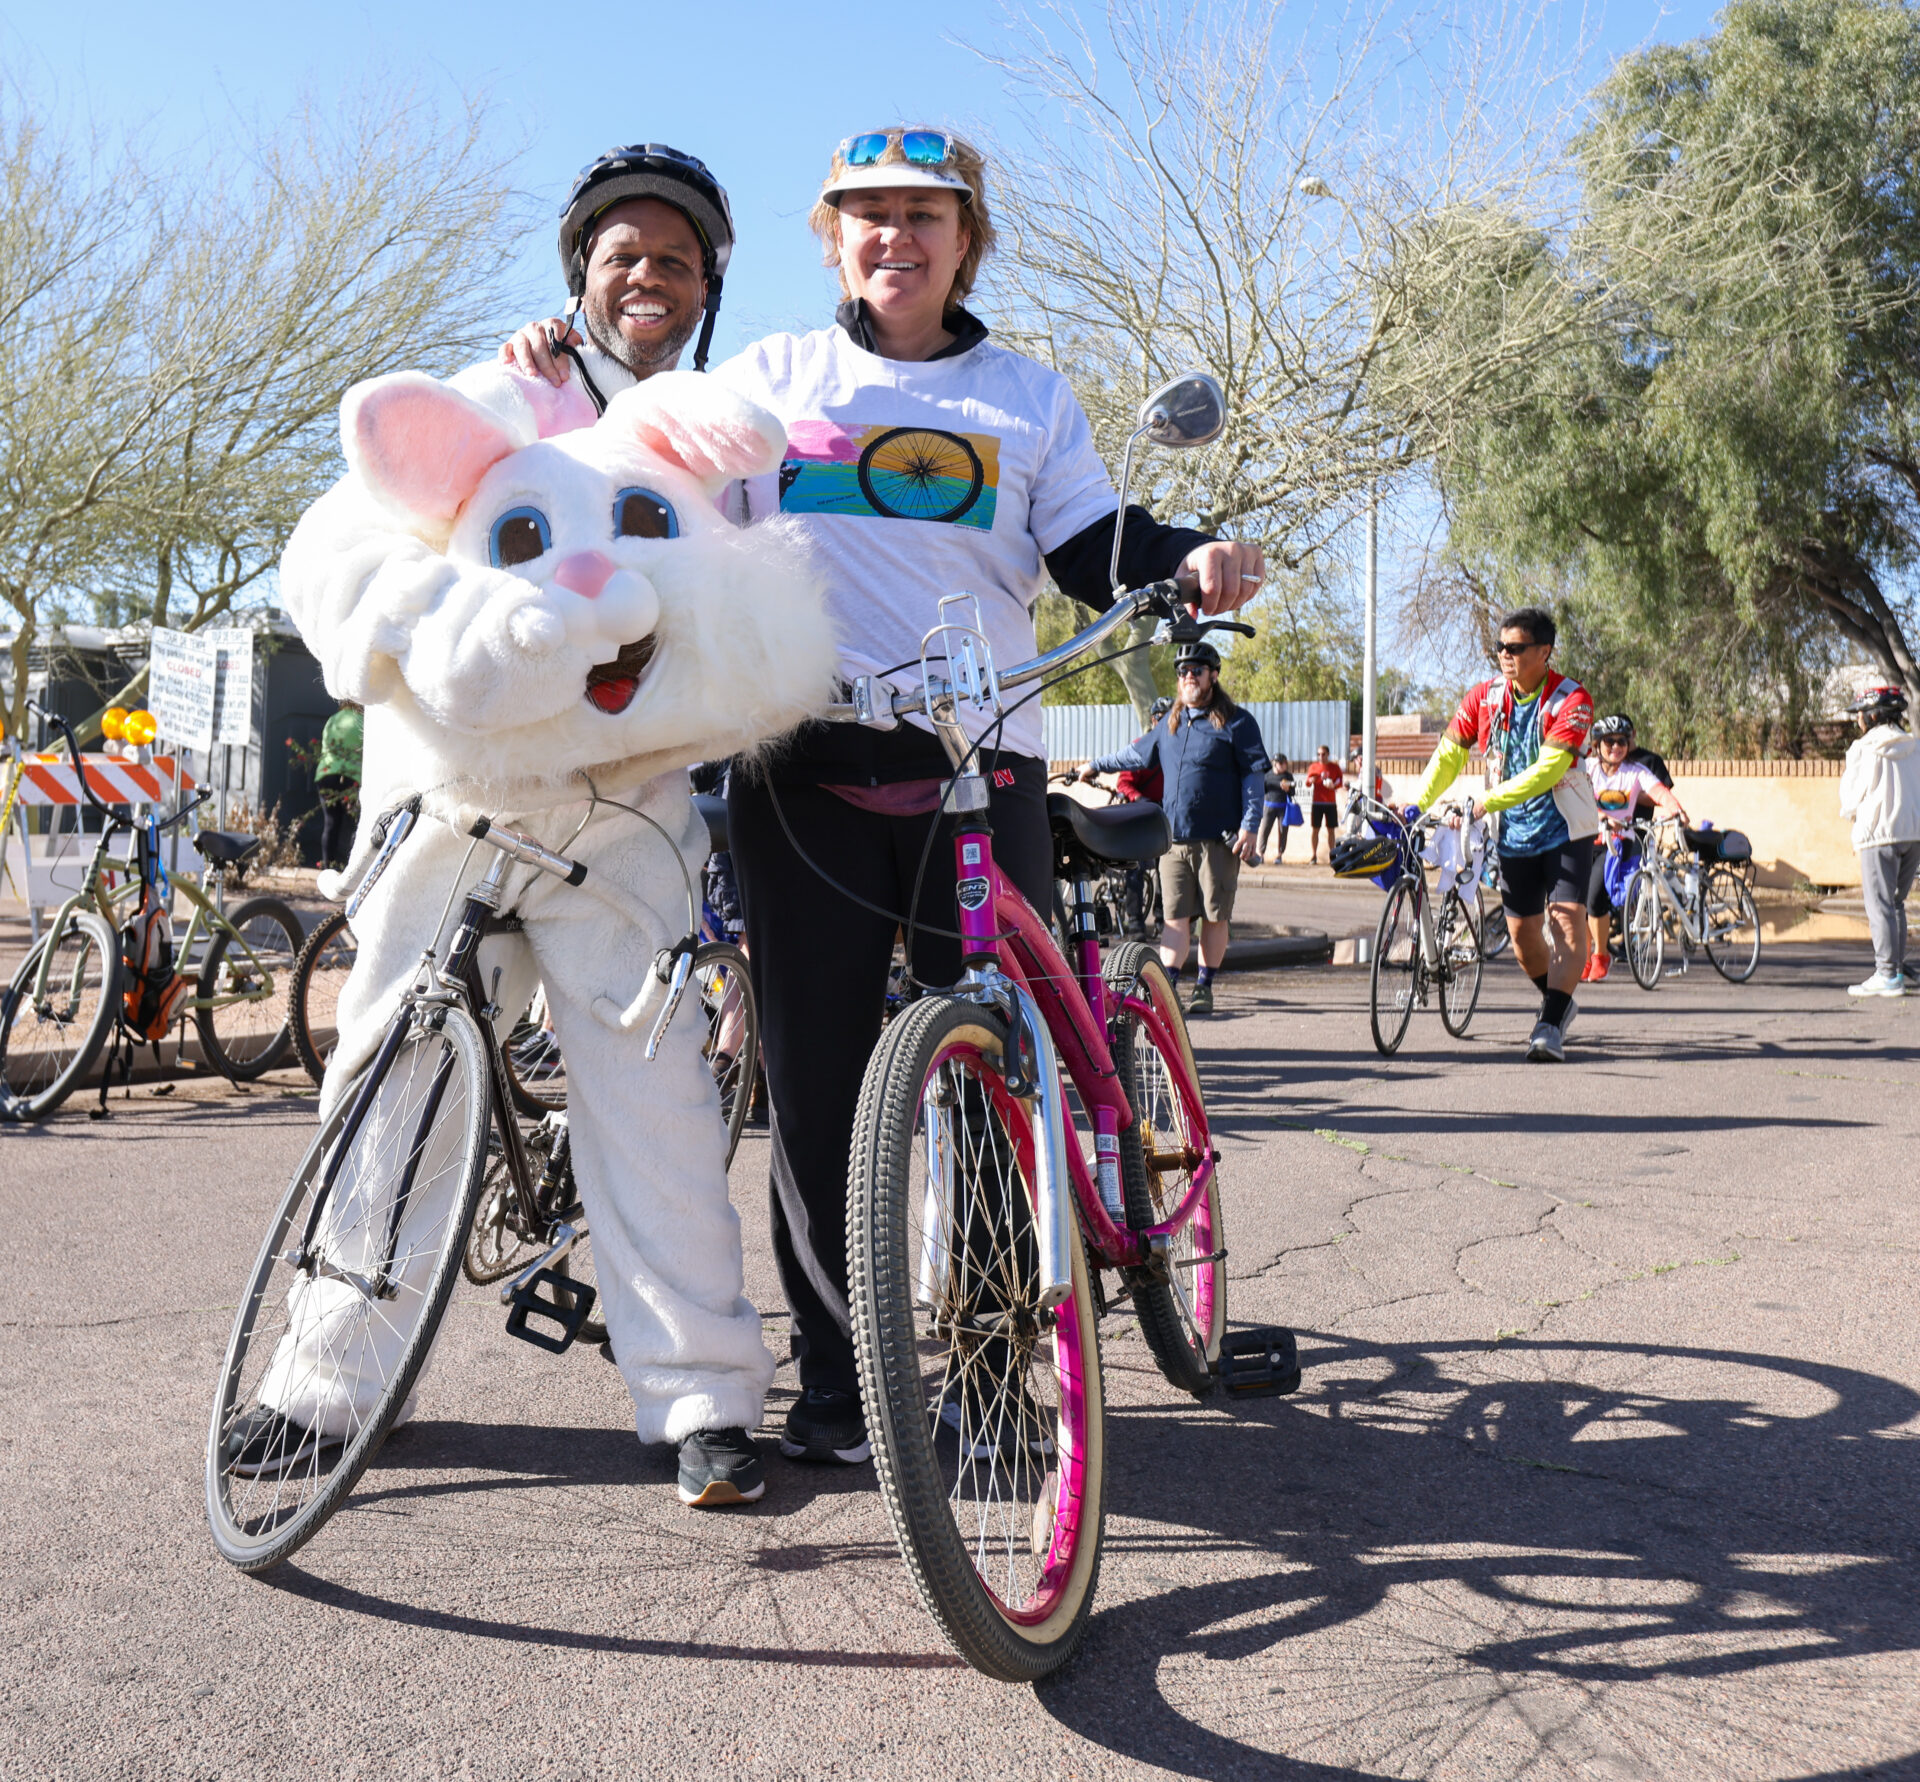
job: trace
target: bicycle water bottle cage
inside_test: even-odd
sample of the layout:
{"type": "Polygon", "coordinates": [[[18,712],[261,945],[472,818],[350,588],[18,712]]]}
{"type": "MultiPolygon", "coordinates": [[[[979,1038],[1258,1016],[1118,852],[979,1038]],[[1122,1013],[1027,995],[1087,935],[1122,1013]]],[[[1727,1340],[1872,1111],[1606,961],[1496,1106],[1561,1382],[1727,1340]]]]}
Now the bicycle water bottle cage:
{"type": "Polygon", "coordinates": [[[1222,1338],[1217,1373],[1220,1389],[1227,1398],[1255,1398],[1286,1395],[1298,1389],[1302,1376],[1295,1337],[1289,1328],[1274,1326],[1236,1332],[1222,1338]]]}
{"type": "Polygon", "coordinates": [[[937,639],[950,674],[944,688],[959,702],[970,704],[978,711],[999,715],[1002,706],[990,642],[982,630],[978,598],[968,592],[944,597],[938,604],[939,622],[924,635],[921,644],[922,685],[928,690],[930,705],[935,681],[929,664],[937,639]],[[951,620],[946,614],[949,607],[960,609],[951,620]]]}
{"type": "Polygon", "coordinates": [[[513,1292],[507,1327],[508,1333],[550,1353],[560,1355],[571,1347],[589,1316],[597,1297],[596,1288],[550,1269],[542,1269],[513,1292]],[[559,1327],[561,1334],[557,1337],[528,1324],[530,1317],[550,1321],[559,1327]],[[541,1297],[542,1285],[550,1289],[552,1297],[541,1297]]]}

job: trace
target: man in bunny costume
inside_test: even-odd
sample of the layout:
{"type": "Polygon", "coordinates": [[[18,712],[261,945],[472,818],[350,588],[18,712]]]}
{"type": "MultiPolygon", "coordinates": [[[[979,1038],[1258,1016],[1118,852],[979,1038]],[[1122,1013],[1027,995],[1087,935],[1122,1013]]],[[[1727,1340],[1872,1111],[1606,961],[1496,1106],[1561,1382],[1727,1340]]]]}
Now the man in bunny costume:
{"type": "MultiPolygon", "coordinates": [[[[465,822],[480,811],[586,863],[578,889],[516,867],[501,907],[519,914],[525,934],[490,940],[482,975],[508,1019],[542,981],[568,1072],[571,1145],[613,1351],[633,1396],[640,1439],[680,1443],[682,1499],[703,1505],[753,1499],[765,1488],[751,1439],[774,1368],[744,1289],[739,1223],[728,1197],[717,1092],[701,1056],[698,1019],[676,1019],[653,1063],[643,1057],[659,989],[652,960],[689,929],[680,854],[696,868],[707,844],[682,771],[692,762],[751,748],[794,726],[828,698],[836,655],[818,589],[800,553],[774,528],[736,531],[713,505],[725,483],[778,465],[785,433],[776,418],[695,373],[661,372],[614,396],[595,425],[556,411],[547,388],[497,364],[442,382],[407,372],[358,385],[342,407],[349,475],[304,517],[282,562],[282,594],[335,694],[367,706],[365,810],[370,816],[420,794],[425,818],[398,853],[354,920],[359,959],[339,1005],[339,1044],[322,1093],[325,1112],[369,1055],[435,930],[467,849],[465,822]]],[[[339,1282],[315,1281],[260,1389],[257,1422],[230,1443],[235,1471],[281,1469],[363,1416],[399,1350],[372,1325],[347,1349],[338,1326],[355,1311],[339,1282]]]]}

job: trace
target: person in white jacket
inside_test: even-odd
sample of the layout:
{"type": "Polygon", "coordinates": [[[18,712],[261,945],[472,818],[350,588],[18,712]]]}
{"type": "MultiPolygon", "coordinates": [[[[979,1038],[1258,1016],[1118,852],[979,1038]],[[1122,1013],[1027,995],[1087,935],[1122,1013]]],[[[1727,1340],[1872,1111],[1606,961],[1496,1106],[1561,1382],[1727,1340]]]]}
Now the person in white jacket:
{"type": "Polygon", "coordinates": [[[1907,970],[1907,898],[1920,867],[1920,740],[1905,731],[1906,694],[1895,686],[1870,687],[1852,707],[1863,731],[1848,751],[1839,791],[1841,814],[1853,819],[1852,841],[1861,862],[1863,892],[1875,956],[1875,971],[1866,980],[1849,988],[1852,996],[1898,996],[1920,987],[1907,970]]]}

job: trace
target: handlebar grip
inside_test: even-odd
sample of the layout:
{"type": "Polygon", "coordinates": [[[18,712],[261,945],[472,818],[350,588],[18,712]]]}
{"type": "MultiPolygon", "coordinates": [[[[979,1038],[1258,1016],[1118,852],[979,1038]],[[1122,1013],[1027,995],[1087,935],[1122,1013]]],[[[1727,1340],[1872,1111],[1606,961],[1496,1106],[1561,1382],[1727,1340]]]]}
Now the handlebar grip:
{"type": "Polygon", "coordinates": [[[563,879],[568,885],[577,887],[585,881],[589,871],[584,863],[557,855],[530,838],[481,816],[470,827],[469,834],[478,839],[482,839],[520,863],[532,866],[563,879]]]}

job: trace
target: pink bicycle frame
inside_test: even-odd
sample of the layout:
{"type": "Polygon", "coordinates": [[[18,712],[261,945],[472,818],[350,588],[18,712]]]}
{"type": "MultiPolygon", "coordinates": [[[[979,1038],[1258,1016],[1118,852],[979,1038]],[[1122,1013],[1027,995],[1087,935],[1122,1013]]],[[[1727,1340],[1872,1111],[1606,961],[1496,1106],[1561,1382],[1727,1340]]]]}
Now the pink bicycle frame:
{"type": "MultiPolygon", "coordinates": [[[[1069,1077],[1094,1123],[1096,1156],[1117,1148],[1118,1135],[1134,1123],[1135,1115],[1118,1078],[1105,1033],[1111,1011],[1097,938],[1086,936],[1077,941],[1078,971],[1068,965],[1045,922],[993,862],[990,832],[963,818],[954,842],[964,963],[974,967],[991,961],[1033,998],[1069,1077]]],[[[1119,1002],[1143,1023],[1168,1065],[1198,1152],[1188,1193],[1168,1220],[1142,1231],[1131,1230],[1110,1216],[1078,1142],[1066,1145],[1066,1157],[1083,1233],[1103,1264],[1131,1268],[1143,1264],[1152,1239],[1170,1236],[1187,1224],[1208,1187],[1215,1166],[1209,1128],[1187,1050],[1159,1004],[1136,985],[1119,1002]]]]}

